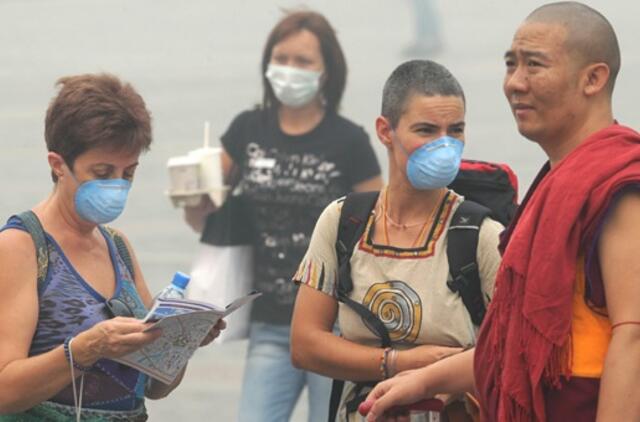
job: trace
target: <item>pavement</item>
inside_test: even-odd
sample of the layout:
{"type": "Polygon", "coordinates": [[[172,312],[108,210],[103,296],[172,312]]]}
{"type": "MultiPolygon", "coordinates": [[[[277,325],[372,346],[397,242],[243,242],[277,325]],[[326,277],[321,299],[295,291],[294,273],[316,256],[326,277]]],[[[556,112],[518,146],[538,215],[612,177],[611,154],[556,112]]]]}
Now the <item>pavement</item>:
{"type": "MultiPolygon", "coordinates": [[[[130,82],[140,91],[153,115],[154,139],[151,152],[142,158],[125,214],[114,224],[126,233],[133,244],[151,290],[158,291],[168,283],[175,270],[188,271],[199,238],[182,223],[181,212],[173,208],[164,193],[168,183],[166,164],[169,157],[200,147],[204,120],[211,121],[213,136],[218,137],[237,113],[261,101],[259,62],[266,35],[284,10],[302,5],[298,0],[192,0],[188,1],[166,0],[0,0],[0,193],[0,219],[33,206],[51,191],[43,134],[44,116],[49,100],[55,95],[54,82],[63,75],[92,72],[111,72],[130,82]]],[[[467,158],[507,162],[519,174],[522,195],[545,158],[536,145],[519,137],[501,90],[504,67],[502,58],[520,21],[535,7],[545,2],[530,0],[436,1],[443,41],[441,52],[431,57],[447,66],[459,79],[467,96],[467,158]]],[[[326,15],[336,29],[348,61],[349,75],[341,113],[362,125],[371,136],[375,135],[373,123],[379,111],[382,85],[395,66],[409,58],[401,53],[413,42],[412,3],[408,0],[310,0],[303,4],[326,15]]],[[[167,399],[147,403],[152,421],[235,421],[247,341],[201,348],[194,356],[182,385],[167,399]]],[[[640,73],[640,45],[636,44],[639,2],[600,0],[586,2],[605,14],[617,30],[623,57],[614,103],[617,119],[633,127],[640,127],[636,104],[640,86],[634,77],[640,73]]],[[[306,402],[301,400],[291,420],[306,421],[306,402]]],[[[371,139],[384,168],[387,156],[375,137],[371,139]]]]}

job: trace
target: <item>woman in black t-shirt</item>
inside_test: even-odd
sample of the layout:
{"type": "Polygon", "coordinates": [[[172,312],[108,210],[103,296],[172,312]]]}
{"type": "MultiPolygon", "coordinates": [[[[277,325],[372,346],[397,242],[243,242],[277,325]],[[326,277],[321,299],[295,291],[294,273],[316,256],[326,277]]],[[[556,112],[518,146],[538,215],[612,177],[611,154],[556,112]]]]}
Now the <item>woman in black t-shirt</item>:
{"type": "MultiPolygon", "coordinates": [[[[362,128],[336,114],[346,83],[346,66],[343,54],[332,27],[321,14],[305,11],[288,14],[273,29],[267,40],[262,59],[264,95],[262,108],[239,113],[221,139],[224,147],[223,164],[227,176],[234,167],[240,171],[238,186],[249,216],[247,223],[255,228],[254,259],[254,286],[265,294],[253,306],[249,348],[240,407],[239,421],[277,421],[288,420],[304,385],[309,386],[309,421],[326,421],[330,391],[330,380],[292,367],[289,352],[289,333],[296,288],[290,281],[308,246],[315,222],[326,205],[351,191],[379,190],[382,185],[379,166],[367,135],[362,128]]],[[[186,219],[193,228],[201,232],[207,215],[216,210],[205,196],[200,206],[186,209],[186,219]]]]}

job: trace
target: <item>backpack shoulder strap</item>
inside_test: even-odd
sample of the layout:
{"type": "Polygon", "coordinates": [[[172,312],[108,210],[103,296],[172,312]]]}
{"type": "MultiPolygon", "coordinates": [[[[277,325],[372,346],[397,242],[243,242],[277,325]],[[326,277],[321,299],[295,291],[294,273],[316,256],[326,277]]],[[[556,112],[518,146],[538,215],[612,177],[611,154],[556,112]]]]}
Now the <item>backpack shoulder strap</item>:
{"type": "Polygon", "coordinates": [[[350,259],[356,244],[365,229],[369,215],[374,207],[379,196],[379,192],[376,191],[372,192],[354,192],[347,195],[344,199],[340,215],[336,248],[339,266],[350,259]]]}
{"type": "MultiPolygon", "coordinates": [[[[337,298],[355,312],[380,336],[383,347],[389,347],[391,343],[388,331],[382,322],[365,306],[351,299],[349,295],[353,289],[353,283],[351,277],[350,259],[357,243],[365,230],[369,215],[373,209],[379,196],[379,192],[354,192],[347,195],[343,201],[338,228],[338,234],[335,247],[338,261],[337,298]]],[[[334,422],[338,412],[344,386],[344,380],[334,379],[331,392],[329,410],[329,422],[334,422]]]]}
{"type": "Polygon", "coordinates": [[[449,264],[449,270],[453,280],[446,282],[450,290],[460,295],[464,304],[467,309],[474,324],[480,326],[486,311],[482,291],[478,265],[476,260],[480,226],[482,222],[491,212],[488,208],[469,200],[465,200],[457,209],[451,221],[448,233],[447,255],[449,264]]]}
{"type": "Polygon", "coordinates": [[[49,253],[44,230],[38,218],[34,212],[30,210],[28,210],[16,216],[22,223],[32,239],[35,247],[37,264],[37,282],[38,296],[41,292],[47,275],[49,260],[49,253]]]}
{"type": "Polygon", "coordinates": [[[338,259],[338,284],[337,288],[338,292],[343,292],[348,295],[353,289],[353,284],[351,280],[351,267],[349,261],[358,240],[364,231],[367,225],[367,220],[371,211],[376,204],[380,192],[353,192],[345,196],[340,213],[340,219],[338,223],[338,237],[336,240],[336,252],[338,259]]]}
{"type": "Polygon", "coordinates": [[[131,256],[125,242],[121,235],[114,229],[107,226],[102,226],[113,241],[120,256],[124,262],[131,275],[131,277],[135,279],[134,267],[132,261],[131,256]]]}
{"type": "Polygon", "coordinates": [[[390,336],[383,322],[378,318],[365,306],[351,299],[349,295],[353,289],[353,283],[351,277],[350,259],[353,253],[355,246],[366,228],[368,218],[378,199],[379,192],[355,192],[347,195],[344,200],[340,216],[336,246],[336,251],[338,259],[337,299],[345,304],[360,316],[369,327],[376,332],[381,339],[382,347],[387,347],[391,346],[390,336]]]}

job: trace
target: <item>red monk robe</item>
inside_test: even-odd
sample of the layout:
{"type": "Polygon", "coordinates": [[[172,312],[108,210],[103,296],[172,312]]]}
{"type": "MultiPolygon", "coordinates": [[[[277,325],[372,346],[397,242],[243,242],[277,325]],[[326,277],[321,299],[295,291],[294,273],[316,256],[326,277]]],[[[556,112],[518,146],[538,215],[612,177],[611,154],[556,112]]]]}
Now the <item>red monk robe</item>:
{"type": "Polygon", "coordinates": [[[615,124],[592,135],[553,168],[545,166],[532,185],[513,223],[502,239],[503,261],[497,276],[495,294],[481,330],[475,354],[475,375],[484,417],[486,421],[575,420],[594,420],[597,406],[598,387],[611,330],[605,311],[606,306],[596,252],[596,246],[604,218],[618,194],[629,188],[640,187],[640,134],[629,128],[615,124]]]}

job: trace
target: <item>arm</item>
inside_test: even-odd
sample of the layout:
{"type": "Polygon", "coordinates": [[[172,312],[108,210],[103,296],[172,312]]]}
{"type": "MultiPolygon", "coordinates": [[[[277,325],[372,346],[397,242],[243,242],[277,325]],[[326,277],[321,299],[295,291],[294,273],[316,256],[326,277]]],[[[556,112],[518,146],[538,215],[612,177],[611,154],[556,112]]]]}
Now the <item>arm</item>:
{"type": "MultiPolygon", "coordinates": [[[[599,259],[603,280],[611,324],[627,321],[640,321],[640,260],[637,255],[640,245],[640,193],[631,193],[621,198],[616,208],[605,225],[598,246],[599,259]]],[[[616,327],[613,331],[606,358],[600,388],[597,417],[598,421],[621,420],[640,420],[640,403],[637,399],[637,393],[640,388],[640,325],[630,324],[616,327]]]]}
{"type": "Polygon", "coordinates": [[[474,384],[473,369],[474,349],[470,349],[429,366],[406,373],[402,373],[390,379],[377,384],[365,400],[370,403],[371,407],[366,420],[371,422],[381,420],[386,411],[396,406],[411,404],[427,398],[431,398],[438,394],[457,394],[474,390],[474,384]]]}
{"type": "MultiPolygon", "coordinates": [[[[0,289],[4,292],[0,297],[0,387],[0,414],[21,412],[55,395],[71,382],[70,368],[61,345],[46,353],[32,357],[27,357],[38,319],[38,302],[36,276],[35,251],[29,234],[16,230],[6,230],[0,234],[0,289]]],[[[72,345],[75,361],[84,366],[89,366],[102,357],[114,357],[124,355],[154,340],[160,333],[142,333],[146,326],[133,318],[116,318],[98,324],[77,336],[72,345]]]]}
{"type": "MultiPolygon", "coordinates": [[[[383,349],[379,347],[372,347],[359,344],[334,335],[332,329],[337,314],[338,304],[336,299],[307,285],[302,285],[297,295],[292,323],[291,340],[292,362],[295,367],[302,368],[334,378],[356,381],[382,380],[380,365],[383,349]]],[[[400,371],[426,366],[462,349],[429,345],[421,345],[408,350],[398,351],[396,369],[400,371]]]]}
{"type": "MultiPolygon", "coordinates": [[[[197,233],[201,233],[204,228],[207,216],[217,209],[211,200],[208,195],[202,195],[200,202],[197,206],[192,207],[186,206],[184,209],[184,218],[188,225],[197,233]]],[[[228,153],[225,150],[221,155],[221,161],[224,180],[228,182],[230,174],[234,164],[232,159],[228,153]]]]}

